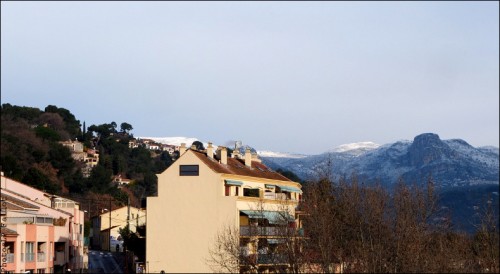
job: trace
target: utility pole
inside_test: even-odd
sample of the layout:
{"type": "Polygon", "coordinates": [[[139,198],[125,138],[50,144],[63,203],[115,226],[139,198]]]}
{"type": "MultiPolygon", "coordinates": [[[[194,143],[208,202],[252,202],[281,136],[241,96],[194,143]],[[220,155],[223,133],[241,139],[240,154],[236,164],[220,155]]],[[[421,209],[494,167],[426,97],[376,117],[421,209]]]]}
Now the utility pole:
{"type": "Polygon", "coordinates": [[[130,221],[130,197],[128,197],[127,204],[127,225],[128,229],[130,229],[130,225],[129,227],[130,221]]]}
{"type": "MultiPolygon", "coordinates": [[[[130,197],[128,197],[127,202],[127,228],[130,233],[130,201],[130,197]]],[[[123,253],[124,251],[125,261],[125,265],[126,273],[128,270],[128,266],[127,255],[127,251],[126,253],[125,248],[124,246],[123,253]]],[[[137,231],[137,228],[136,229],[137,231]]]]}
{"type": "Polygon", "coordinates": [[[111,198],[109,201],[109,240],[108,238],[109,244],[109,252],[111,252],[111,215],[112,207],[111,209],[112,203],[111,198]]]}

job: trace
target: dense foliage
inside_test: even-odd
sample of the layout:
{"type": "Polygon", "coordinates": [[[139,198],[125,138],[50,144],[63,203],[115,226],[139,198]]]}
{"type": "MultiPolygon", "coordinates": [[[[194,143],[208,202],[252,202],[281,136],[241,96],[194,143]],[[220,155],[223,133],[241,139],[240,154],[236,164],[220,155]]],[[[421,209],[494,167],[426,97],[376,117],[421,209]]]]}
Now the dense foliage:
{"type": "Polygon", "coordinates": [[[121,123],[119,131],[115,122],[93,125],[81,128],[81,124],[69,110],[50,105],[43,110],[37,108],[5,104],[1,105],[1,154],[0,161],[1,169],[7,177],[17,180],[50,193],[67,196],[74,199],[83,201],[89,197],[100,199],[95,194],[106,194],[120,204],[126,203],[128,197],[135,207],[140,205],[140,199],[157,193],[157,180],[155,174],[160,173],[172,163],[172,159],[167,152],[152,152],[143,147],[129,148],[129,141],[134,138],[131,132],[133,126],[126,122],[121,123]],[[60,143],[60,141],[78,140],[84,144],[85,150],[93,149],[99,152],[99,164],[91,171],[89,178],[84,178],[82,174],[83,163],[73,159],[71,151],[60,143]],[[132,180],[132,184],[120,188],[111,180],[115,174],[132,180]]]}

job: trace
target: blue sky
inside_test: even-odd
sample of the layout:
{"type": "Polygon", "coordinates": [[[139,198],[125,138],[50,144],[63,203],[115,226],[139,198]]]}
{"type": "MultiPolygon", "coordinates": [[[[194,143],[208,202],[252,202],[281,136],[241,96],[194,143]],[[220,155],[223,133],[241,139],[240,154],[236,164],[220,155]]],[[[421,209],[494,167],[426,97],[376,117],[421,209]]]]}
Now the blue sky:
{"type": "Polygon", "coordinates": [[[134,136],[186,136],[221,144],[229,140],[239,140],[260,150],[305,153],[320,153],[344,143],[371,141],[381,144],[408,139],[425,132],[438,133],[442,139],[461,138],[475,146],[499,145],[499,2],[104,2],[1,2],[1,102],[44,109],[49,104],[68,109],[83,123],[94,124],[127,122],[133,125],[134,136]]]}

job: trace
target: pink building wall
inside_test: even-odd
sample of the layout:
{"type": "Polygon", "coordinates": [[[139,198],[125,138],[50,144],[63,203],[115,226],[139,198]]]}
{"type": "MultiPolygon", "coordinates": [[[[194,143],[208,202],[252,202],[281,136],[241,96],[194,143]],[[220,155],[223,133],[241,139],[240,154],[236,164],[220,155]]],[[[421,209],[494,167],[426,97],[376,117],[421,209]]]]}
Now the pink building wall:
{"type": "MultiPolygon", "coordinates": [[[[37,206],[39,209],[28,211],[7,211],[7,216],[2,216],[2,224],[5,223],[6,227],[17,232],[18,236],[10,236],[4,240],[10,242],[14,242],[14,262],[2,265],[5,271],[22,272],[28,270],[34,270],[35,274],[40,269],[44,269],[46,273],[53,272],[56,261],[61,267],[61,260],[55,261],[62,253],[56,254],[55,247],[55,243],[64,243],[64,254],[62,258],[63,264],[75,271],[83,268],[84,264],[87,260],[83,251],[83,243],[84,212],[80,210],[77,202],[74,207],[60,208],[52,208],[53,202],[51,199],[51,195],[31,187],[5,177],[1,176],[1,186],[2,192],[17,199],[37,206]],[[52,224],[29,224],[4,222],[4,220],[9,220],[9,217],[29,217],[32,216],[42,216],[51,217],[55,219],[62,218],[66,219],[64,226],[56,226],[52,224]],[[34,242],[34,261],[26,262],[26,242],[34,242]],[[72,251],[73,257],[70,262],[70,248],[72,251]],[[80,232],[80,226],[83,228],[80,232]],[[20,253],[24,253],[22,257],[20,253]]],[[[74,202],[60,197],[56,197],[70,202],[74,202]]]]}

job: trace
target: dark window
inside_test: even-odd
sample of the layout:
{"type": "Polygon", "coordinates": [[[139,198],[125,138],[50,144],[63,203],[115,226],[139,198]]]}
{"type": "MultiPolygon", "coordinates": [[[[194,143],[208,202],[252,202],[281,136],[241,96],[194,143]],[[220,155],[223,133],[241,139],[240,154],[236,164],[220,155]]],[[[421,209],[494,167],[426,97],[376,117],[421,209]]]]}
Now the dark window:
{"type": "Polygon", "coordinates": [[[235,196],[239,196],[239,187],[236,187],[236,189],[235,196]]]}
{"type": "Polygon", "coordinates": [[[259,189],[254,189],[244,188],[243,191],[243,195],[249,197],[260,197],[260,193],[259,189]]]}
{"type": "Polygon", "coordinates": [[[180,176],[199,176],[199,166],[197,165],[180,165],[180,176]]]}
{"type": "Polygon", "coordinates": [[[230,196],[230,186],[226,185],[225,188],[225,196],[230,196]]]}

